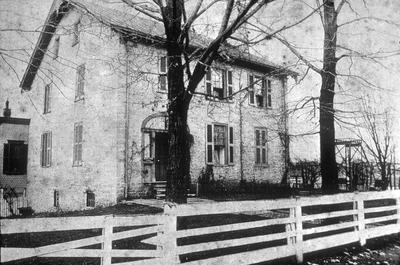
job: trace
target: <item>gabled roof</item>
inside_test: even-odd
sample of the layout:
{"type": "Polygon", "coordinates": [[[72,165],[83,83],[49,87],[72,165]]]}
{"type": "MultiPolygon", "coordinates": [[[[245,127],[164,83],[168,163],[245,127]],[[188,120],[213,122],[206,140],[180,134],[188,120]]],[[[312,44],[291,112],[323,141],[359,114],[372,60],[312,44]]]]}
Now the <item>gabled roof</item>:
{"type": "MultiPolygon", "coordinates": [[[[105,7],[86,0],[54,0],[46,20],[44,28],[40,35],[23,77],[19,86],[24,90],[30,90],[35,77],[46,52],[52,37],[58,25],[65,14],[73,7],[85,12],[105,24],[124,35],[125,37],[154,42],[164,45],[165,41],[164,26],[160,23],[154,20],[145,19],[136,15],[126,12],[122,12],[118,10],[105,7]]],[[[265,59],[245,52],[228,44],[220,49],[224,55],[223,58],[228,58],[228,60],[234,64],[263,72],[272,72],[277,75],[288,75],[297,76],[296,72],[289,70],[282,66],[270,62],[265,59]]],[[[205,48],[212,40],[195,33],[191,33],[191,45],[195,48],[205,48]]]]}

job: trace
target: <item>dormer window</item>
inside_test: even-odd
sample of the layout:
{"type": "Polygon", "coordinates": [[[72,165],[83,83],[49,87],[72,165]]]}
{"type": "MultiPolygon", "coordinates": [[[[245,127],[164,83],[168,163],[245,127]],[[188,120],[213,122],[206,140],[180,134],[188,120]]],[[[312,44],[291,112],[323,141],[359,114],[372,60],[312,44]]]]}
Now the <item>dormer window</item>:
{"type": "Polygon", "coordinates": [[[233,76],[231,70],[221,69],[209,69],[206,74],[205,82],[206,92],[209,99],[219,100],[223,100],[232,99],[233,89],[233,76]]]}

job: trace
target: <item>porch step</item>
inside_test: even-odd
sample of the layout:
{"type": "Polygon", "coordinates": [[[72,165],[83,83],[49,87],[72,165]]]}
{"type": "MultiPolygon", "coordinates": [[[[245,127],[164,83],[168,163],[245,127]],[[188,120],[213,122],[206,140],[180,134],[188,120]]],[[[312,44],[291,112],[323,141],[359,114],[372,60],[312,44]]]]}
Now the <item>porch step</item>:
{"type": "Polygon", "coordinates": [[[156,192],[156,199],[163,199],[165,198],[166,188],[166,181],[158,181],[154,183],[154,188],[156,192]]]}

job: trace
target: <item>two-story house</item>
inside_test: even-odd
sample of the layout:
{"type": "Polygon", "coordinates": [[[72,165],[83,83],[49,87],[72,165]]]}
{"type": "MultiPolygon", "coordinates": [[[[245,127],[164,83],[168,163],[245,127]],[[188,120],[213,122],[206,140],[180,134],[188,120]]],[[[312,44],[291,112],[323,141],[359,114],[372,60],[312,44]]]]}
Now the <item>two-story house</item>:
{"type": "MultiPolygon", "coordinates": [[[[168,156],[166,127],[167,83],[168,60],[164,46],[163,25],[134,14],[104,7],[85,0],[57,1],[53,4],[46,21],[46,26],[40,36],[20,85],[24,93],[40,111],[32,112],[29,134],[28,179],[27,195],[34,210],[39,211],[78,209],[100,205],[111,205],[124,198],[139,196],[156,181],[165,180],[165,173],[168,156]]],[[[241,180],[280,183],[284,171],[286,151],[280,137],[286,130],[285,105],[286,83],[290,72],[268,61],[232,47],[225,47],[224,53],[209,70],[192,100],[188,120],[193,142],[191,149],[191,182],[196,183],[201,170],[207,165],[213,165],[215,176],[229,183],[237,183],[241,180]]],[[[193,35],[192,45],[201,49],[206,39],[193,35]]]]}

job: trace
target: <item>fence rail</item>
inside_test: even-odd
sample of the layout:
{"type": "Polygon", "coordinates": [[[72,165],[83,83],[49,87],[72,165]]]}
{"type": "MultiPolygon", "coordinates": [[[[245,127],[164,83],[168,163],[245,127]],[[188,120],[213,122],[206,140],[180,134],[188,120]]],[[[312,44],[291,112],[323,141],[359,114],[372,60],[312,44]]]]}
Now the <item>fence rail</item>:
{"type": "Polygon", "coordinates": [[[99,257],[103,265],[110,265],[113,257],[138,258],[133,261],[118,262],[114,259],[112,264],[126,265],[131,264],[250,264],[288,257],[295,257],[298,262],[303,262],[303,254],[357,242],[364,245],[368,239],[400,232],[400,191],[395,191],[351,193],[334,195],[277,200],[226,202],[186,205],[166,205],[162,215],[73,217],[47,218],[7,219],[0,220],[2,234],[8,235],[49,231],[100,229],[100,234],[84,238],[33,248],[1,247],[1,262],[33,257],[99,257]],[[152,249],[120,249],[115,247],[116,241],[136,239],[142,243],[154,245],[152,249]],[[101,243],[101,249],[86,248],[101,243]]]}

